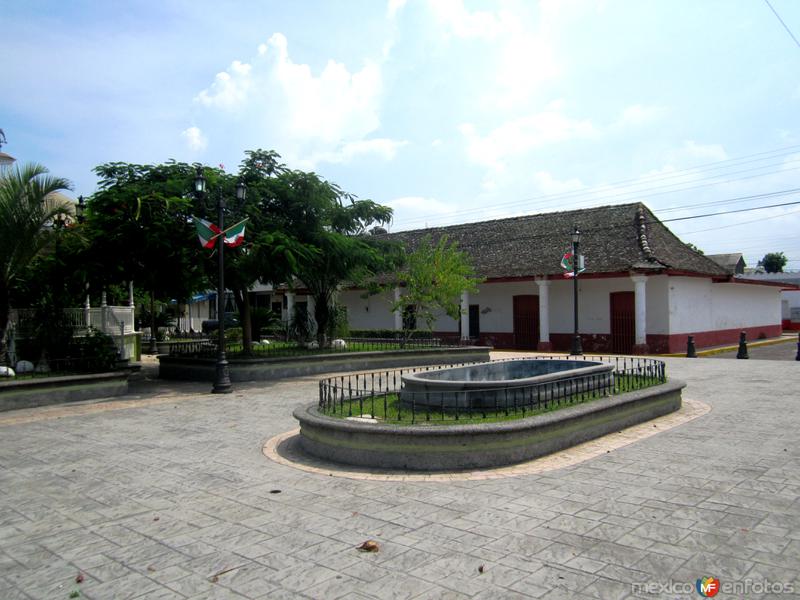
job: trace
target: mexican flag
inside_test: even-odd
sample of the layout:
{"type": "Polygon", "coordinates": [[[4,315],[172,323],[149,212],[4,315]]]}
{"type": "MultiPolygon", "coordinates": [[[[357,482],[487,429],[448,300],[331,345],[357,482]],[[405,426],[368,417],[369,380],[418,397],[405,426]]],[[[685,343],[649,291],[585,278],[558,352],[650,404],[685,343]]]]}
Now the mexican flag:
{"type": "Polygon", "coordinates": [[[195,217],[191,217],[195,225],[199,240],[203,248],[211,249],[215,247],[219,235],[222,231],[216,225],[208,221],[195,217]]]}
{"type": "Polygon", "coordinates": [[[245,228],[245,224],[248,219],[243,220],[223,231],[215,224],[200,218],[192,217],[202,247],[212,249],[216,246],[219,235],[223,235],[225,245],[231,247],[236,247],[240,245],[244,242],[245,228]]]}
{"type": "Polygon", "coordinates": [[[245,228],[245,224],[248,219],[244,219],[238,223],[228,228],[224,232],[224,244],[230,247],[236,247],[240,245],[244,242],[245,228]]]}
{"type": "MultiPolygon", "coordinates": [[[[575,276],[574,265],[574,257],[572,252],[568,250],[562,257],[560,265],[566,272],[562,275],[566,278],[571,278],[575,276]]],[[[582,273],[585,269],[583,255],[578,255],[578,274],[582,273]]]]}

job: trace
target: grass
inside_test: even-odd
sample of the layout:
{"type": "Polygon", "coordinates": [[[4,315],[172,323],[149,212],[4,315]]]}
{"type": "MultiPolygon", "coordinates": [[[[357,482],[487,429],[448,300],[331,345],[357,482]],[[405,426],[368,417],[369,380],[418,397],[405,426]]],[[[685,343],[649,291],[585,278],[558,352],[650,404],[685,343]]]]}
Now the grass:
{"type": "Polygon", "coordinates": [[[320,354],[361,352],[395,350],[409,349],[414,350],[441,347],[434,344],[426,344],[415,341],[403,347],[398,343],[383,341],[370,342],[366,341],[348,341],[346,348],[306,348],[294,342],[276,341],[271,341],[269,345],[254,345],[250,354],[244,354],[242,343],[226,343],[226,351],[229,356],[244,357],[257,357],[266,356],[270,357],[316,355],[320,354]]]}
{"type": "Polygon", "coordinates": [[[333,409],[324,411],[327,415],[339,418],[354,416],[369,415],[384,424],[407,425],[462,425],[510,421],[543,414],[578,405],[602,398],[652,386],[662,383],[656,377],[615,374],[614,386],[608,390],[596,390],[579,393],[547,401],[537,405],[532,405],[503,408],[477,408],[445,409],[423,406],[418,406],[412,411],[411,407],[401,402],[397,392],[382,392],[352,400],[337,401],[333,409]]]}

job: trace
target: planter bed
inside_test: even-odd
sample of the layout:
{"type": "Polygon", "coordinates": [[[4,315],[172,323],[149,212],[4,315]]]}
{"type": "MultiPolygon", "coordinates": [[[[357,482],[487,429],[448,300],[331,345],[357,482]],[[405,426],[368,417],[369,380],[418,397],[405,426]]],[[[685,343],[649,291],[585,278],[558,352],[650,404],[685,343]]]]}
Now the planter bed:
{"type": "Polygon", "coordinates": [[[35,378],[5,381],[0,381],[0,411],[10,410],[124,395],[128,390],[128,372],[108,372],[101,373],[78,375],[38,377],[35,378]]]}
{"type": "MultiPolygon", "coordinates": [[[[231,381],[261,381],[326,373],[435,364],[451,364],[468,362],[489,361],[490,347],[467,347],[405,349],[364,352],[342,352],[291,357],[259,358],[228,358],[231,381]]],[[[159,377],[174,380],[214,381],[216,359],[159,355],[159,377]]]]}

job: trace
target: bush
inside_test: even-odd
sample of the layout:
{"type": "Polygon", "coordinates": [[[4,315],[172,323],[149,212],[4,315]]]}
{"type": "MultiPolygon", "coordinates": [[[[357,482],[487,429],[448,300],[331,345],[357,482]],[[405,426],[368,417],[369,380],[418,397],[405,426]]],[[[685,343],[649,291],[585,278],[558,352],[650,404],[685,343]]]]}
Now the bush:
{"type": "MultiPolygon", "coordinates": [[[[351,330],[349,336],[353,338],[388,339],[403,338],[403,332],[390,329],[373,329],[371,330],[351,330]]],[[[410,339],[431,339],[435,336],[429,331],[415,331],[411,333],[410,339]]]]}

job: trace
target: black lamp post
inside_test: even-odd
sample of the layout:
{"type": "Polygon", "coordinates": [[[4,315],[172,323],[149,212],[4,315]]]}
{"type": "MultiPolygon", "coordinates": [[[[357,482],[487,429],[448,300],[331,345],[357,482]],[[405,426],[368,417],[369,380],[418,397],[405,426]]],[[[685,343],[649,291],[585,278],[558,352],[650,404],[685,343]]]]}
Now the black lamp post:
{"type": "MultiPolygon", "coordinates": [[[[217,313],[218,323],[218,347],[215,378],[211,393],[229,393],[233,391],[229,374],[229,368],[225,350],[225,318],[224,255],[224,211],[226,207],[224,197],[218,190],[216,196],[216,205],[219,229],[223,232],[217,236],[218,262],[217,313]]],[[[206,191],[206,180],[200,167],[194,180],[195,192],[202,196],[206,191]]],[[[239,202],[243,201],[246,196],[246,186],[243,182],[239,182],[236,187],[236,197],[239,202]]]]}
{"type": "Polygon", "coordinates": [[[578,285],[579,263],[579,246],[581,233],[576,224],[572,236],[573,280],[574,327],[574,333],[571,352],[570,355],[582,355],[582,345],[579,332],[578,303],[578,285]]]}
{"type": "Polygon", "coordinates": [[[76,215],[78,223],[83,223],[85,220],[85,210],[86,206],[85,203],[85,199],[81,194],[78,199],[78,203],[76,209],[76,215]]]}

